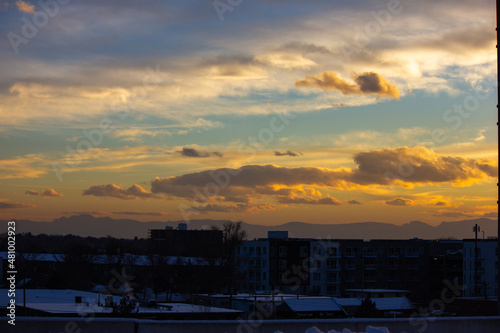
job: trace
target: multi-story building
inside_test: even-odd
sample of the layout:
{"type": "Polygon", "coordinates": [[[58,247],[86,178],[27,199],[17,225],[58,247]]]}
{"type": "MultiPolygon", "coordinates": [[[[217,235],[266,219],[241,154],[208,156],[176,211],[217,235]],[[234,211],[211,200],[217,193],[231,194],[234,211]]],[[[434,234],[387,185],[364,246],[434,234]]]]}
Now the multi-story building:
{"type": "Polygon", "coordinates": [[[461,241],[431,241],[418,239],[404,240],[376,240],[366,241],[359,239],[350,239],[332,240],[288,238],[285,232],[281,234],[269,234],[270,238],[244,242],[240,249],[241,271],[248,270],[244,291],[256,292],[266,290],[279,290],[286,293],[306,295],[337,296],[345,296],[348,289],[408,290],[410,298],[417,301],[423,301],[439,295],[443,287],[443,281],[447,279],[453,282],[456,277],[461,284],[461,264],[462,258],[461,241]],[[268,271],[264,265],[268,262],[268,271]]]}
{"type": "Polygon", "coordinates": [[[335,296],[340,294],[340,246],[338,241],[288,238],[287,232],[269,232],[268,238],[243,242],[238,251],[241,271],[245,274],[246,278],[240,285],[241,291],[255,292],[280,290],[282,292],[295,294],[330,295],[335,296]]]}
{"type": "Polygon", "coordinates": [[[476,241],[473,239],[465,239],[463,242],[463,270],[464,296],[469,297],[477,296],[486,297],[497,297],[498,293],[497,287],[498,275],[498,266],[497,259],[498,243],[496,239],[477,239],[477,262],[476,259],[476,241]],[[476,261],[477,263],[477,279],[476,276],[476,261]]]}

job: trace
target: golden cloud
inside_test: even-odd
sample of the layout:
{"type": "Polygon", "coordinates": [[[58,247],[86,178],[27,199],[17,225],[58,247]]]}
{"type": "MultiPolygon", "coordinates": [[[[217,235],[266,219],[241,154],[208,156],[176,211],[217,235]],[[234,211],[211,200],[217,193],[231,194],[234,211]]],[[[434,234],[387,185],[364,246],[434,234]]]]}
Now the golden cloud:
{"type": "Polygon", "coordinates": [[[374,72],[367,72],[360,74],[353,73],[353,77],[354,83],[350,83],[339,77],[337,73],[327,71],[316,76],[308,75],[303,80],[297,79],[294,86],[301,88],[306,87],[316,87],[325,90],[337,90],[343,93],[344,95],[355,94],[377,95],[379,97],[385,97],[399,99],[400,95],[400,92],[396,86],[385,79],[379,74],[374,72]]]}
{"type": "Polygon", "coordinates": [[[35,9],[34,11],[35,6],[24,1],[20,0],[18,0],[17,2],[16,0],[16,5],[19,11],[26,13],[35,14],[35,9]]]}
{"type": "Polygon", "coordinates": [[[135,184],[130,187],[126,190],[114,184],[106,184],[104,185],[95,185],[83,191],[83,195],[90,195],[100,197],[112,197],[127,200],[134,200],[139,198],[142,199],[157,198],[158,196],[144,189],[140,186],[135,184]]]}
{"type": "Polygon", "coordinates": [[[41,196],[54,197],[60,197],[64,196],[64,195],[55,191],[55,190],[51,188],[43,190],[40,194],[41,196]]]}

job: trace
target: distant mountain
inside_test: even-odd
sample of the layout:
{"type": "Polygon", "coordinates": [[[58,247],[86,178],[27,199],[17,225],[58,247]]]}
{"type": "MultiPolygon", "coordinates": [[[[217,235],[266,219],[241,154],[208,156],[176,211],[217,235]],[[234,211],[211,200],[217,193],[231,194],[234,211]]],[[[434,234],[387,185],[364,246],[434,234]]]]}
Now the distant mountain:
{"type": "MultiPolygon", "coordinates": [[[[481,231],[485,231],[487,237],[497,235],[497,220],[482,218],[480,219],[444,222],[436,226],[432,226],[420,221],[415,221],[399,226],[387,223],[375,222],[367,222],[340,224],[312,224],[300,222],[291,222],[274,226],[265,226],[243,223],[243,227],[247,231],[249,239],[267,237],[267,231],[287,230],[290,238],[299,238],[368,239],[405,239],[416,238],[427,239],[450,238],[462,239],[475,237],[471,229],[476,223],[481,226],[481,231]]],[[[175,227],[185,221],[174,221],[162,222],[158,221],[142,222],[130,219],[113,219],[109,217],[96,217],[85,214],[58,218],[50,222],[35,222],[27,220],[18,220],[16,224],[16,233],[29,232],[36,234],[72,234],[82,236],[104,237],[109,236],[120,238],[148,238],[148,229],[161,229],[167,227],[175,227]]],[[[205,229],[214,225],[220,227],[229,220],[207,220],[191,220],[188,224],[188,229],[205,229]]],[[[7,221],[0,221],[1,230],[7,230],[7,221]]],[[[478,236],[483,237],[482,233],[478,236]]]]}

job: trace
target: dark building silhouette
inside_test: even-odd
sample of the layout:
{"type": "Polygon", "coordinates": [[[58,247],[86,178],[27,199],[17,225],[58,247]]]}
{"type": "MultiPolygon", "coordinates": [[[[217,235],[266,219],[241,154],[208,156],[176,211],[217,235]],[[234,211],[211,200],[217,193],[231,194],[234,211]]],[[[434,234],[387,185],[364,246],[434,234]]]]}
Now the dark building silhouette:
{"type": "Polygon", "coordinates": [[[162,229],[151,229],[149,232],[149,237],[153,244],[154,253],[170,256],[201,257],[218,257],[222,254],[223,244],[223,232],[220,230],[187,230],[186,225],[181,223],[177,229],[168,228],[162,229]]]}

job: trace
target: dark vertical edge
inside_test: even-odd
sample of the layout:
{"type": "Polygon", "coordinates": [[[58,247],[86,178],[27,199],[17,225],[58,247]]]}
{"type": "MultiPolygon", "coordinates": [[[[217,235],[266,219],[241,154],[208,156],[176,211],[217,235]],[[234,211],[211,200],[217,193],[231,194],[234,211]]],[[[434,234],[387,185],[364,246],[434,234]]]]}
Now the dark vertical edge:
{"type": "MultiPolygon", "coordinates": [[[[500,96],[500,47],[499,49],[500,41],[500,36],[498,27],[499,17],[499,0],[496,0],[496,22],[497,44],[497,109],[497,130],[498,134],[497,138],[498,156],[500,162],[500,128],[498,125],[498,121],[500,121],[500,114],[498,105],[500,96]]],[[[497,285],[497,315],[500,315],[500,279],[499,275],[500,271],[500,213],[500,207],[499,203],[500,199],[500,188],[499,184],[500,180],[500,168],[498,168],[497,188],[498,192],[497,208],[498,210],[497,222],[498,226],[497,253],[497,265],[496,269],[497,285]]]]}

